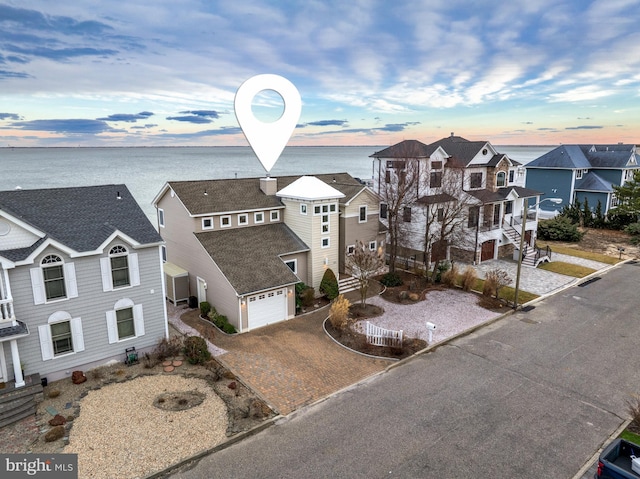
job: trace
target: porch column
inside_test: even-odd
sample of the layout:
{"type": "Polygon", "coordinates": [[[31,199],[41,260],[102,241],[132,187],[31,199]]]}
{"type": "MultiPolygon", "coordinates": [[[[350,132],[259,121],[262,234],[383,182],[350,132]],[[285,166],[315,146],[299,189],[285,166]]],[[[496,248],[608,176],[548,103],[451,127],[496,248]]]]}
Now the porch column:
{"type": "Polygon", "coordinates": [[[10,341],[13,365],[15,380],[15,386],[16,388],[25,386],[25,383],[23,375],[20,361],[20,357],[17,342],[15,339],[10,341]]]}

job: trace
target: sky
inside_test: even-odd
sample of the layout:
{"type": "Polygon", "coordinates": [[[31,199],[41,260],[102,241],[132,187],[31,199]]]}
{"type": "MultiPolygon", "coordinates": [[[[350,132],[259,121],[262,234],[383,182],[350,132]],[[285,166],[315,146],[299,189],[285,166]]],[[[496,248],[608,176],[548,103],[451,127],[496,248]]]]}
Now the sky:
{"type": "MultiPolygon", "coordinates": [[[[234,113],[234,95],[243,82],[255,75],[269,73],[284,76],[296,86],[302,98],[302,114],[287,145],[390,145],[409,138],[429,143],[451,134],[501,145],[550,145],[580,143],[640,143],[640,0],[273,0],[152,0],[103,1],[93,0],[0,0],[0,147],[99,146],[223,146],[248,145],[234,113]]],[[[260,121],[273,122],[286,106],[279,94],[265,90],[253,98],[253,112],[260,121]]]]}

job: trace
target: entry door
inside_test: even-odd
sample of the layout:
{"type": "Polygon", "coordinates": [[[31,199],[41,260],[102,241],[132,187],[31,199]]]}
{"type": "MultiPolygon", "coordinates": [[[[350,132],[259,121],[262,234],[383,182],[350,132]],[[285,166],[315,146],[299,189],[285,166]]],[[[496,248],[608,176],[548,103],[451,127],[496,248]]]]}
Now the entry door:
{"type": "Polygon", "coordinates": [[[207,301],[206,296],[206,291],[207,285],[204,279],[197,277],[198,302],[199,304],[203,302],[207,301]]]}

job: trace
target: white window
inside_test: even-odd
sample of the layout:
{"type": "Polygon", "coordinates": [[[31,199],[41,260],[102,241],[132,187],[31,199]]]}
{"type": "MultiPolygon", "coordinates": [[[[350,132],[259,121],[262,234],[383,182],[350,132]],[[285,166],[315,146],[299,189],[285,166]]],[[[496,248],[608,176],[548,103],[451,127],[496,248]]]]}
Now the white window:
{"type": "Polygon", "coordinates": [[[329,232],[330,225],[329,220],[329,215],[327,214],[323,214],[321,220],[321,232],[324,234],[329,232]]]}
{"type": "Polygon", "coordinates": [[[230,227],[231,225],[231,216],[227,215],[225,216],[221,216],[220,219],[220,223],[221,227],[230,227]]]}
{"type": "Polygon", "coordinates": [[[321,206],[318,205],[314,207],[314,213],[315,215],[319,215],[321,212],[321,206]]]}
{"type": "Polygon", "coordinates": [[[497,173],[496,178],[496,186],[498,187],[502,187],[506,186],[506,173],[502,171],[501,171],[497,173]]]}
{"type": "Polygon", "coordinates": [[[353,254],[355,250],[355,245],[350,245],[348,246],[347,247],[347,255],[353,255],[353,254]]]}
{"type": "Polygon", "coordinates": [[[365,205],[359,207],[359,223],[362,223],[367,221],[367,206],[365,205]]]}
{"type": "Polygon", "coordinates": [[[202,229],[205,230],[210,230],[214,228],[214,224],[213,219],[212,217],[205,217],[207,218],[202,218],[202,229]]]}
{"type": "Polygon", "coordinates": [[[332,213],[336,212],[336,204],[330,204],[329,207],[329,211],[332,213]]]}
{"type": "Polygon", "coordinates": [[[576,173],[576,179],[581,179],[583,176],[583,170],[577,170],[576,173]]]}
{"type": "Polygon", "coordinates": [[[329,205],[322,205],[322,213],[328,213],[329,211],[329,205]]]}
{"type": "Polygon", "coordinates": [[[238,214],[238,224],[240,225],[244,225],[248,224],[248,215],[246,214],[238,214]]]}
{"type": "Polygon", "coordinates": [[[134,304],[132,300],[128,298],[120,299],[114,306],[114,309],[106,312],[106,317],[109,343],[114,343],[124,340],[141,336],[145,334],[144,327],[143,308],[141,304],[134,304]]]}
{"type": "Polygon", "coordinates": [[[158,208],[158,222],[160,227],[165,227],[165,222],[164,211],[165,210],[158,208]]]}
{"type": "Polygon", "coordinates": [[[300,204],[300,213],[304,215],[308,214],[307,213],[307,205],[305,204],[300,204]]]}
{"type": "Polygon", "coordinates": [[[514,181],[514,172],[515,174],[514,170],[510,170],[509,173],[509,183],[513,183],[514,181]]]}
{"type": "Polygon", "coordinates": [[[263,223],[264,221],[264,213],[262,212],[257,212],[255,213],[254,214],[254,223],[263,223]]]}
{"type": "Polygon", "coordinates": [[[275,221],[279,221],[279,211],[277,210],[274,210],[270,211],[270,219],[273,223],[275,221]]]}
{"type": "Polygon", "coordinates": [[[371,251],[375,251],[377,246],[377,245],[376,241],[370,241],[369,244],[369,250],[371,251]]]}
{"type": "Polygon", "coordinates": [[[79,352],[84,350],[84,343],[81,318],[72,318],[68,312],[62,311],[58,311],[50,316],[46,325],[38,326],[39,339],[41,348],[42,361],[44,361],[79,352]]]}
{"type": "Polygon", "coordinates": [[[324,248],[328,248],[330,245],[330,238],[328,237],[323,237],[321,241],[321,247],[324,248]]]}
{"type": "Polygon", "coordinates": [[[64,263],[60,257],[54,254],[51,254],[44,257],[39,268],[32,268],[30,272],[34,302],[35,305],[66,299],[74,298],[78,296],[75,268],[74,263],[64,263]]]}
{"type": "Polygon", "coordinates": [[[166,247],[165,245],[161,245],[161,257],[163,262],[166,262],[167,260],[167,252],[166,247]]]}
{"type": "Polygon", "coordinates": [[[140,285],[140,278],[138,260],[138,253],[129,253],[125,246],[117,245],[109,250],[108,257],[100,258],[103,291],[105,292],[120,288],[140,285]]]}
{"type": "Polygon", "coordinates": [[[295,259],[291,260],[285,261],[285,264],[290,268],[292,272],[297,274],[297,261],[298,260],[295,259]]]}

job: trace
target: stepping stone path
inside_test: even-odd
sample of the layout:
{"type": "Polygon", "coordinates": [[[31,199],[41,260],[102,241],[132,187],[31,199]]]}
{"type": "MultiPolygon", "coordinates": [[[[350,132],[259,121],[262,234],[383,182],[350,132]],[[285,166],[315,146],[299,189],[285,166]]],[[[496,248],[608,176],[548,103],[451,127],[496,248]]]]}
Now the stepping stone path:
{"type": "Polygon", "coordinates": [[[175,369],[183,364],[183,362],[182,358],[178,357],[172,360],[167,360],[162,363],[163,369],[163,371],[169,373],[174,371],[175,369]]]}

